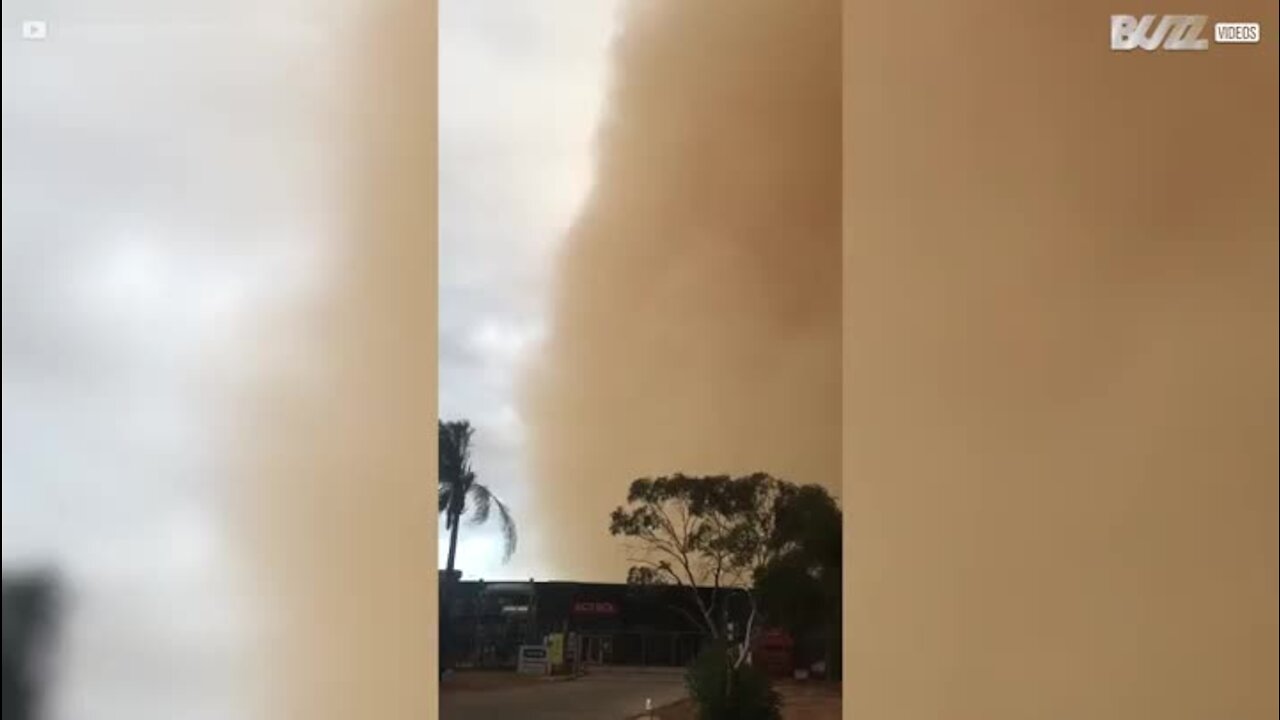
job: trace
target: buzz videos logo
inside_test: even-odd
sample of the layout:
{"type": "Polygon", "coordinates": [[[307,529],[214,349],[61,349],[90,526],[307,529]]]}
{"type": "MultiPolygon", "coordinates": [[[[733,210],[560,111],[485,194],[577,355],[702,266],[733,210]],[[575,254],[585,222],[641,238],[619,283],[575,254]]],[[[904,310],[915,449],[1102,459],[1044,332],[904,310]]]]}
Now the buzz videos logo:
{"type": "MultiPolygon", "coordinates": [[[[1111,51],[1207,51],[1211,45],[1205,33],[1210,19],[1204,15],[1144,15],[1140,17],[1129,15],[1111,15],[1111,51]]],[[[1212,36],[1215,43],[1222,44],[1258,43],[1260,39],[1260,27],[1258,23],[1238,22],[1223,22],[1214,24],[1212,36]]]]}

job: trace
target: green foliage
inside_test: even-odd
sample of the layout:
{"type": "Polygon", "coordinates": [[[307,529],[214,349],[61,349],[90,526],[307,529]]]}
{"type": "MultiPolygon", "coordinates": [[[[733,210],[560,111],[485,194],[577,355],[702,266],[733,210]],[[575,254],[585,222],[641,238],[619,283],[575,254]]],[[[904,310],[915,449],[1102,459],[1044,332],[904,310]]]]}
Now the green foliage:
{"type": "Polygon", "coordinates": [[[728,651],[730,658],[743,657],[760,625],[785,628],[798,641],[804,637],[811,661],[816,653],[824,653],[829,672],[837,671],[841,605],[842,513],[834,498],[820,485],[798,486],[760,473],[740,477],[676,475],[635,480],[628,489],[627,504],[612,511],[610,533],[628,541],[633,566],[628,573],[628,582],[640,586],[677,585],[689,588],[699,613],[689,615],[711,638],[736,640],[738,645],[728,651]],[[728,639],[725,625],[730,601],[745,603],[747,621],[728,639]],[[697,586],[713,590],[704,596],[693,589],[697,586]]]}
{"type": "Polygon", "coordinates": [[[799,551],[823,566],[839,566],[842,552],[842,514],[835,500],[824,487],[817,485],[794,486],[788,484],[782,488],[779,499],[775,507],[777,513],[770,543],[775,549],[783,553],[799,551]]]}
{"type": "Polygon", "coordinates": [[[770,544],[774,551],[768,561],[755,571],[755,590],[762,612],[768,617],[771,625],[783,627],[797,639],[817,632],[827,638],[829,672],[838,672],[839,653],[833,651],[840,629],[842,580],[841,566],[842,518],[840,509],[828,492],[820,486],[785,487],[777,505],[777,515],[770,544]]]}
{"type": "Polygon", "coordinates": [[[746,663],[734,669],[724,643],[715,642],[700,654],[686,674],[686,683],[698,711],[698,720],[781,720],[781,698],[762,671],[746,663]]]}
{"type": "Polygon", "coordinates": [[[810,574],[809,569],[794,558],[785,558],[773,563],[766,569],[759,573],[756,588],[761,608],[768,618],[771,625],[782,627],[789,631],[793,637],[801,635],[820,621],[824,612],[824,593],[820,583],[810,574]]]}
{"type": "Polygon", "coordinates": [[[732,588],[746,590],[754,618],[754,605],[749,593],[755,570],[767,562],[773,549],[769,541],[785,483],[761,472],[739,477],[675,475],[634,480],[629,489],[626,506],[616,508],[610,516],[610,532],[629,541],[629,558],[635,565],[629,570],[628,581],[638,585],[677,585],[688,588],[700,614],[695,620],[712,638],[722,635],[723,608],[717,606],[722,595],[715,592],[706,600],[695,588],[732,588]]]}
{"type": "Polygon", "coordinates": [[[777,514],[769,544],[773,551],[767,563],[757,568],[754,579],[766,610],[775,621],[788,618],[818,620],[814,613],[833,600],[838,604],[841,581],[842,542],[842,515],[837,503],[823,487],[813,485],[799,487],[789,486],[784,488],[776,505],[777,514]]]}
{"type": "Polygon", "coordinates": [[[751,572],[765,559],[774,516],[774,504],[784,483],[762,472],[742,477],[716,476],[694,477],[681,474],[653,479],[641,478],[630,485],[626,506],[616,508],[611,515],[610,533],[638,541],[635,566],[630,575],[651,582],[686,582],[713,585],[721,580],[749,585],[751,572]]]}

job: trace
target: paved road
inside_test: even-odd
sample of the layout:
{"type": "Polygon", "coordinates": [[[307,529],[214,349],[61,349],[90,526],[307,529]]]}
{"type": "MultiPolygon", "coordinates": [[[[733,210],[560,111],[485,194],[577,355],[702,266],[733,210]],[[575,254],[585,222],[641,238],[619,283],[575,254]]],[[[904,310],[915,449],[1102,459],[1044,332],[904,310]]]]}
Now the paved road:
{"type": "Polygon", "coordinates": [[[645,712],[645,698],[651,698],[655,708],[682,698],[686,693],[682,676],[677,673],[613,673],[587,676],[576,680],[560,682],[543,682],[529,686],[508,687],[478,692],[460,692],[441,695],[440,720],[495,720],[503,718],[520,718],[524,720],[622,720],[645,712]]]}

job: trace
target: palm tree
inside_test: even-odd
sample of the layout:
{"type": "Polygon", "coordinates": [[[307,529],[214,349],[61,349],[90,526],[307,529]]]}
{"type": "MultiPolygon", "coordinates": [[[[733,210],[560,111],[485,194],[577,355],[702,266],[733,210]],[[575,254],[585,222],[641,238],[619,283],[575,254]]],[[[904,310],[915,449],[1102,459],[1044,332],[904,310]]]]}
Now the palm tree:
{"type": "Polygon", "coordinates": [[[472,502],[470,521],[478,525],[487,522],[496,507],[504,541],[504,562],[510,559],[516,548],[517,538],[515,525],[509,508],[484,485],[478,482],[470,466],[471,439],[474,431],[468,420],[456,421],[439,421],[439,511],[446,516],[446,527],[450,532],[449,549],[447,558],[446,577],[451,579],[453,576],[460,521],[468,511],[468,499],[472,502]]]}

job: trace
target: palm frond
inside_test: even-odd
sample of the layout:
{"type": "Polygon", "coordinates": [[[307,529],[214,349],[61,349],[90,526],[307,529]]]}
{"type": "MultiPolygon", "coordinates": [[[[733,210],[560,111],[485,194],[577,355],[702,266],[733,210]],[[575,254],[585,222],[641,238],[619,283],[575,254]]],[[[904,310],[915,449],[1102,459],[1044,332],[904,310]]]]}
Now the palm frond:
{"type": "Polygon", "coordinates": [[[457,488],[451,485],[442,485],[439,489],[439,512],[445,515],[445,529],[452,529],[453,525],[466,511],[465,495],[460,493],[457,488]]]}
{"type": "Polygon", "coordinates": [[[504,538],[504,562],[508,561],[512,556],[516,550],[518,537],[517,536],[516,525],[508,507],[496,498],[494,498],[496,504],[499,512],[500,524],[504,538]]]}
{"type": "Polygon", "coordinates": [[[450,529],[466,511],[466,497],[469,485],[474,481],[474,474],[470,468],[470,443],[474,431],[468,420],[456,421],[439,421],[439,441],[438,512],[446,514],[446,528],[450,529]]]}
{"type": "Polygon", "coordinates": [[[488,521],[492,513],[492,509],[496,507],[499,518],[499,523],[504,539],[504,563],[514,554],[517,544],[517,534],[514,519],[508,507],[484,485],[479,483],[473,483],[468,490],[474,504],[474,508],[470,520],[474,524],[482,524],[488,521]]]}
{"type": "Polygon", "coordinates": [[[471,522],[477,525],[484,524],[489,518],[494,497],[488,488],[480,483],[472,483],[468,489],[468,493],[473,501],[473,508],[471,516],[471,522]]]}
{"type": "Polygon", "coordinates": [[[446,528],[451,529],[467,512],[467,501],[474,503],[470,517],[471,524],[483,524],[491,518],[493,507],[497,508],[504,541],[504,562],[510,559],[516,549],[517,539],[514,520],[508,507],[503,503],[485,486],[477,482],[470,463],[471,442],[474,430],[469,421],[439,421],[439,450],[438,507],[440,512],[446,515],[446,528]]]}
{"type": "Polygon", "coordinates": [[[443,485],[464,486],[473,476],[470,466],[471,441],[474,430],[468,421],[439,422],[439,442],[438,455],[439,482],[443,485]]]}

